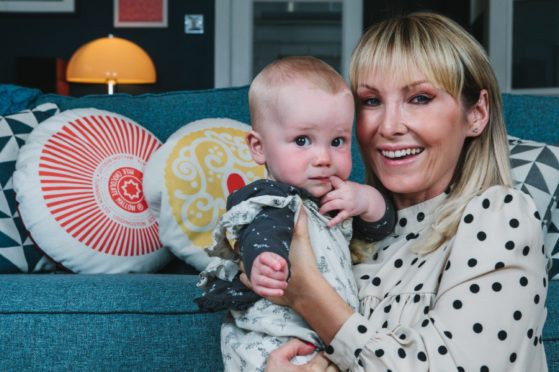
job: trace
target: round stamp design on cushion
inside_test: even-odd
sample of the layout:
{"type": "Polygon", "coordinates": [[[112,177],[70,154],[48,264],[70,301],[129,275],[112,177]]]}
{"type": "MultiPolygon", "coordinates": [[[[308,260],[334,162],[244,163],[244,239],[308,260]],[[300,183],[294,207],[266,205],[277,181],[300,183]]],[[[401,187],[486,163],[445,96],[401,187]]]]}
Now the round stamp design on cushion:
{"type": "Polygon", "coordinates": [[[142,188],[142,181],[143,173],[136,169],[131,167],[122,167],[117,169],[110,175],[108,185],[109,189],[109,193],[114,203],[124,210],[131,213],[142,213],[147,207],[142,188]]]}
{"type": "Polygon", "coordinates": [[[167,159],[164,175],[166,187],[173,216],[183,232],[194,246],[201,249],[208,247],[211,243],[212,231],[221,215],[225,212],[226,200],[229,194],[251,182],[265,177],[265,167],[256,164],[252,158],[245,139],[250,126],[240,123],[236,125],[221,125],[217,119],[214,125],[206,122],[204,126],[183,134],[177,142],[167,159]]]}
{"type": "Polygon", "coordinates": [[[81,117],[64,125],[44,144],[39,164],[39,172],[43,196],[51,214],[64,230],[90,249],[111,255],[124,256],[137,256],[151,253],[161,248],[158,235],[158,225],[154,217],[149,213],[142,189],[143,167],[149,157],[160,145],[159,140],[143,128],[125,120],[121,117],[106,115],[92,115],[81,117]]]}

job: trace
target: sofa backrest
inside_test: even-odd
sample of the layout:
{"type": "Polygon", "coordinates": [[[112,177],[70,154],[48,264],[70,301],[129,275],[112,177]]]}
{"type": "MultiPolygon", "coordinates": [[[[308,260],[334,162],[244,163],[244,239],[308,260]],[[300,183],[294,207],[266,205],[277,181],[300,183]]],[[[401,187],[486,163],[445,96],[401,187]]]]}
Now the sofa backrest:
{"type": "Polygon", "coordinates": [[[249,124],[248,93],[248,86],[240,87],[194,91],[179,91],[155,94],[131,95],[127,94],[101,95],[91,95],[80,97],[72,97],[53,94],[44,94],[37,98],[31,105],[35,106],[45,102],[51,102],[57,104],[61,111],[78,108],[95,108],[115,112],[130,118],[152,132],[163,142],[179,128],[193,121],[205,118],[216,118],[220,117],[233,119],[249,124]]]}
{"type": "Polygon", "coordinates": [[[513,136],[554,145],[559,145],[559,97],[555,96],[540,96],[524,95],[502,94],[505,121],[508,133],[513,136]]]}

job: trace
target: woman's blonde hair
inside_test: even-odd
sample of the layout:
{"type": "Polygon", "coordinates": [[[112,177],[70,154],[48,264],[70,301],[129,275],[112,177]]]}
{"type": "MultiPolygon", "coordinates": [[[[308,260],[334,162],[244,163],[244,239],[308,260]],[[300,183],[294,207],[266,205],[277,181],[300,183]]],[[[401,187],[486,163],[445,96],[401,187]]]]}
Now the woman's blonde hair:
{"type": "MultiPolygon", "coordinates": [[[[456,168],[447,200],[437,211],[431,232],[424,235],[417,249],[418,253],[427,253],[436,249],[455,234],[465,207],[474,196],[494,185],[511,185],[507,135],[502,114],[501,96],[493,70],[483,49],[476,40],[459,25],[445,16],[429,13],[416,13],[383,21],[371,27],[362,37],[353,53],[350,71],[351,87],[355,95],[358,87],[369,75],[377,73],[408,76],[415,71],[420,71],[429,82],[446,91],[456,99],[461,100],[464,110],[471,108],[479,99],[481,90],[484,89],[488,92],[489,120],[485,129],[479,136],[466,139],[459,162],[456,168]]],[[[367,184],[384,189],[379,180],[373,173],[368,158],[362,156],[366,166],[367,184]]]]}

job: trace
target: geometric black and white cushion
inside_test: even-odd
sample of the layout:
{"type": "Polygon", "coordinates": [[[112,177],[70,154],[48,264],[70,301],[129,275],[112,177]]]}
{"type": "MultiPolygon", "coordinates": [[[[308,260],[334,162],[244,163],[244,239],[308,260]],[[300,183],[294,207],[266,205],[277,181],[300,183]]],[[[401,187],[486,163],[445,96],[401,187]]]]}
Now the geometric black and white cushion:
{"type": "Polygon", "coordinates": [[[17,157],[30,132],[41,122],[58,113],[59,109],[55,104],[46,103],[31,110],[27,110],[7,116],[0,117],[0,273],[36,272],[55,269],[53,265],[41,252],[37,250],[22,222],[17,210],[15,196],[13,188],[13,175],[17,157]]]}
{"type": "Polygon", "coordinates": [[[515,187],[531,195],[534,200],[542,221],[542,226],[544,233],[544,243],[547,250],[551,253],[553,264],[548,276],[553,279],[559,279],[559,207],[558,203],[559,197],[559,147],[550,145],[544,143],[520,139],[509,135],[509,142],[511,169],[515,187]]]}

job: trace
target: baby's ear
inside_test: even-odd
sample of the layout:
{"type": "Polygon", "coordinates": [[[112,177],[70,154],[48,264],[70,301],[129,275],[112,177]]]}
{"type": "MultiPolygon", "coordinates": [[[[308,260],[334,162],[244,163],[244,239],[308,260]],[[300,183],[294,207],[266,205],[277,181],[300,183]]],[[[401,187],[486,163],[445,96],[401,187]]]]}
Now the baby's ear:
{"type": "Polygon", "coordinates": [[[260,133],[252,130],[247,134],[247,143],[253,159],[254,159],[257,164],[262,165],[266,163],[265,155],[260,133]]]}

